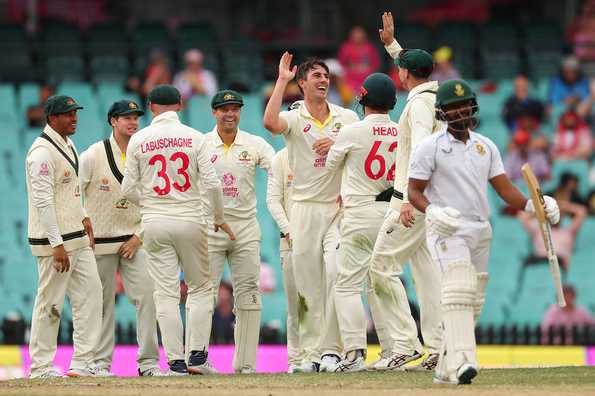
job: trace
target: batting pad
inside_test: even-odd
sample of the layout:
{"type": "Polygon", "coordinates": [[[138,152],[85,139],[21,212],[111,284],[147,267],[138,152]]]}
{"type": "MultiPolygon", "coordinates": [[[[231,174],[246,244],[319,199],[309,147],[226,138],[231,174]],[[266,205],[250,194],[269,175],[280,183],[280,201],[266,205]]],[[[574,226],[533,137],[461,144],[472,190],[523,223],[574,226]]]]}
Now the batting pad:
{"type": "Polygon", "coordinates": [[[476,298],[474,302],[474,319],[476,323],[479,318],[485,301],[486,291],[489,275],[485,272],[477,273],[477,285],[476,298]]]}
{"type": "Polygon", "coordinates": [[[236,302],[236,321],[234,331],[235,348],[234,352],[233,365],[234,370],[238,372],[243,369],[256,370],[256,355],[259,338],[261,311],[261,297],[258,291],[244,294],[238,296],[236,302]]]}
{"type": "Polygon", "coordinates": [[[474,326],[474,304],[476,300],[477,286],[477,277],[475,269],[469,261],[462,260],[449,263],[442,279],[442,299],[444,331],[446,350],[446,369],[449,374],[456,371],[464,362],[477,366],[474,326]]]}

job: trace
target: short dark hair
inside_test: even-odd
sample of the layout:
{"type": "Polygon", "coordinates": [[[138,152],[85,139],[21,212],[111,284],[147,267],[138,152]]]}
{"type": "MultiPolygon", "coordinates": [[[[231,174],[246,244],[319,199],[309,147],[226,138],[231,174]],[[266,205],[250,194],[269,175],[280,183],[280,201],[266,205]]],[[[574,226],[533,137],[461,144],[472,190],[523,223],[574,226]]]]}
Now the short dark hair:
{"type": "MultiPolygon", "coordinates": [[[[317,66],[322,67],[326,72],[330,74],[329,68],[323,60],[319,58],[315,57],[309,57],[299,65],[296,74],[296,81],[299,81],[301,79],[305,80],[309,71],[313,69],[317,66]]],[[[303,93],[301,87],[299,87],[300,91],[303,93]]]]}

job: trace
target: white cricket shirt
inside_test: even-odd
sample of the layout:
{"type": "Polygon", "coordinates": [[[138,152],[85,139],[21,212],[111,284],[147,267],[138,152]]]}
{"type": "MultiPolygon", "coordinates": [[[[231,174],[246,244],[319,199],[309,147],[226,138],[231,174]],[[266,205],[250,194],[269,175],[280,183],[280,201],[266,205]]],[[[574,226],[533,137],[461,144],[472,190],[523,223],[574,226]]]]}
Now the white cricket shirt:
{"type": "MultiPolygon", "coordinates": [[[[122,184],[123,197],[133,200],[137,187],[140,191],[140,211],[142,219],[161,218],[177,219],[204,224],[206,221],[201,200],[201,188],[205,189],[204,193],[215,198],[221,203],[221,185],[211,161],[204,135],[180,122],[177,113],[169,111],[156,116],[149,125],[136,133],[131,137],[127,150],[125,175],[122,184]]],[[[215,222],[220,225],[223,221],[223,208],[220,204],[215,206],[215,222]]]]}
{"type": "Polygon", "coordinates": [[[505,172],[499,151],[493,142],[486,137],[477,133],[471,132],[468,141],[464,143],[456,139],[449,133],[445,131],[430,136],[422,141],[416,148],[413,153],[409,178],[429,181],[424,193],[430,203],[442,207],[448,206],[457,209],[463,217],[476,220],[487,221],[489,217],[489,208],[487,196],[487,189],[489,180],[505,172]]]}
{"type": "Polygon", "coordinates": [[[328,153],[326,165],[327,171],[342,174],[341,194],[345,208],[360,206],[375,202],[376,195],[392,187],[395,175],[395,157],[394,152],[397,146],[398,127],[396,123],[392,122],[388,114],[372,114],[367,116],[363,120],[345,126],[328,153]]]}
{"type": "Polygon", "coordinates": [[[269,211],[282,233],[285,234],[289,232],[289,221],[290,205],[292,193],[293,175],[289,167],[287,147],[274,154],[271,167],[268,175],[267,196],[267,204],[269,211]]]}
{"type": "Polygon", "coordinates": [[[316,140],[326,137],[335,140],[344,126],[360,120],[356,113],[350,110],[328,103],[330,113],[328,119],[321,123],[310,115],[304,102],[299,108],[288,111],[281,112],[279,116],[286,120],[288,125],[287,129],[283,131],[288,150],[289,164],[294,173],[293,201],[309,201],[325,203],[335,202],[340,193],[341,173],[328,173],[325,168],[327,157],[316,154],[312,147],[316,140]]]}
{"type": "MultiPolygon", "coordinates": [[[[256,199],[255,182],[256,166],[260,167],[268,172],[275,152],[271,145],[262,138],[241,130],[237,132],[234,142],[230,146],[226,146],[215,129],[205,135],[210,160],[214,167],[221,182],[225,215],[228,220],[247,220],[256,217],[256,199]]],[[[210,205],[206,205],[207,210],[210,215],[210,205]]]]}

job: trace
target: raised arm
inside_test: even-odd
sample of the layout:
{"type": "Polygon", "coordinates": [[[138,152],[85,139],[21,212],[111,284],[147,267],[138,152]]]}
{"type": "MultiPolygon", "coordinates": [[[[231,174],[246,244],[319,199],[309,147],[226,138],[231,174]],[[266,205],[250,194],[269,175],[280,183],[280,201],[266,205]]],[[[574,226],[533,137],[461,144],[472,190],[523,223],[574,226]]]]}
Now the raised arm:
{"type": "Polygon", "coordinates": [[[391,12],[384,12],[382,15],[383,28],[379,30],[380,38],[384,45],[386,50],[393,59],[396,59],[402,49],[401,45],[398,43],[395,37],[394,20],[391,12]]]}
{"type": "Polygon", "coordinates": [[[297,66],[291,66],[293,55],[286,51],[281,57],[279,65],[279,74],[271,96],[268,102],[264,113],[263,122],[265,128],[270,131],[273,135],[282,133],[288,126],[287,121],[281,117],[279,115],[283,100],[283,96],[287,86],[290,81],[296,77],[297,66]]]}

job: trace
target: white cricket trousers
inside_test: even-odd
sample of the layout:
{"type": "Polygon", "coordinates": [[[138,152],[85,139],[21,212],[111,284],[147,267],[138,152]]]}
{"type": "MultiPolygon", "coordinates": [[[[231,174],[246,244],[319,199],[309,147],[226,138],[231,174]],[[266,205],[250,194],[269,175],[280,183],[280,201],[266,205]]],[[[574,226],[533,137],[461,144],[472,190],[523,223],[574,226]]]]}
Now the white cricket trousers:
{"type": "MultiPolygon", "coordinates": [[[[369,277],[369,270],[374,245],[385,214],[388,206],[388,202],[374,202],[369,205],[361,207],[346,208],[341,222],[340,245],[337,264],[338,270],[334,297],[340,330],[345,352],[361,349],[367,349],[367,322],[361,294],[369,277]]],[[[368,298],[374,322],[382,327],[385,314],[378,311],[377,295],[368,286],[368,298]]]]}
{"type": "Polygon", "coordinates": [[[256,370],[256,355],[260,331],[261,299],[259,287],[260,275],[260,247],[261,231],[255,215],[252,219],[243,220],[228,218],[227,222],[236,236],[236,240],[230,240],[227,234],[222,231],[216,232],[210,227],[209,232],[209,254],[211,269],[211,277],[213,285],[215,300],[224,270],[225,260],[229,263],[234,299],[234,312],[236,316],[234,331],[234,338],[235,346],[232,366],[236,372],[246,369],[251,370],[256,370]]]}
{"type": "Polygon", "coordinates": [[[289,244],[285,238],[280,238],[280,254],[282,271],[283,275],[287,306],[287,321],[286,326],[287,342],[288,364],[297,366],[301,364],[303,354],[299,342],[298,315],[298,294],[295,283],[292,256],[292,250],[289,244]]]}
{"type": "Polygon", "coordinates": [[[68,272],[58,273],[53,266],[53,256],[37,257],[39,278],[38,283],[38,289],[32,316],[29,349],[31,360],[31,375],[41,373],[51,368],[56,351],[57,343],[57,338],[64,299],[67,295],[72,307],[73,329],[73,346],[74,350],[70,367],[74,369],[82,369],[92,365],[95,359],[95,348],[99,339],[102,319],[101,305],[102,291],[94,255],[90,246],[74,250],[68,253],[70,268],[68,272]]]}
{"type": "Polygon", "coordinates": [[[207,225],[188,221],[159,218],[142,222],[143,234],[143,243],[147,254],[149,273],[154,283],[155,290],[153,295],[156,309],[157,320],[161,331],[163,345],[169,362],[176,360],[185,360],[191,351],[208,350],[214,302],[208,256],[207,225]],[[185,346],[183,340],[184,330],[179,308],[180,300],[180,268],[184,273],[184,278],[188,288],[186,304],[186,319],[185,346]]]}
{"type": "Polygon", "coordinates": [[[384,313],[390,336],[395,339],[392,349],[395,353],[411,354],[415,351],[422,352],[421,344],[418,338],[417,329],[411,314],[405,290],[401,281],[394,279],[403,273],[403,266],[410,260],[416,294],[420,305],[421,329],[425,344],[429,353],[439,353],[442,342],[442,322],[440,300],[441,274],[432,263],[432,259],[426,243],[425,226],[425,216],[420,212],[414,211],[415,222],[411,228],[407,228],[399,222],[399,211],[389,209],[376,241],[371,266],[371,281],[380,305],[379,309],[384,313]]]}
{"type": "Polygon", "coordinates": [[[154,289],[153,281],[149,275],[146,259],[146,253],[141,246],[132,259],[126,259],[117,254],[96,255],[97,267],[103,290],[103,319],[100,337],[96,352],[96,366],[110,370],[115,341],[115,313],[116,273],[119,269],[123,281],[125,294],[130,302],[136,309],[137,339],[138,346],[137,363],[141,372],[159,366],[159,348],[157,334],[157,325],[155,307],[153,296],[154,289]]]}
{"type": "Polygon", "coordinates": [[[293,245],[293,252],[292,256],[295,283],[298,294],[298,317],[299,339],[300,346],[304,353],[303,361],[320,362],[321,354],[334,354],[341,355],[343,351],[335,310],[330,304],[335,304],[332,295],[336,278],[336,264],[339,235],[340,208],[337,203],[322,203],[295,201],[292,206],[291,213],[290,233],[293,245]]]}

